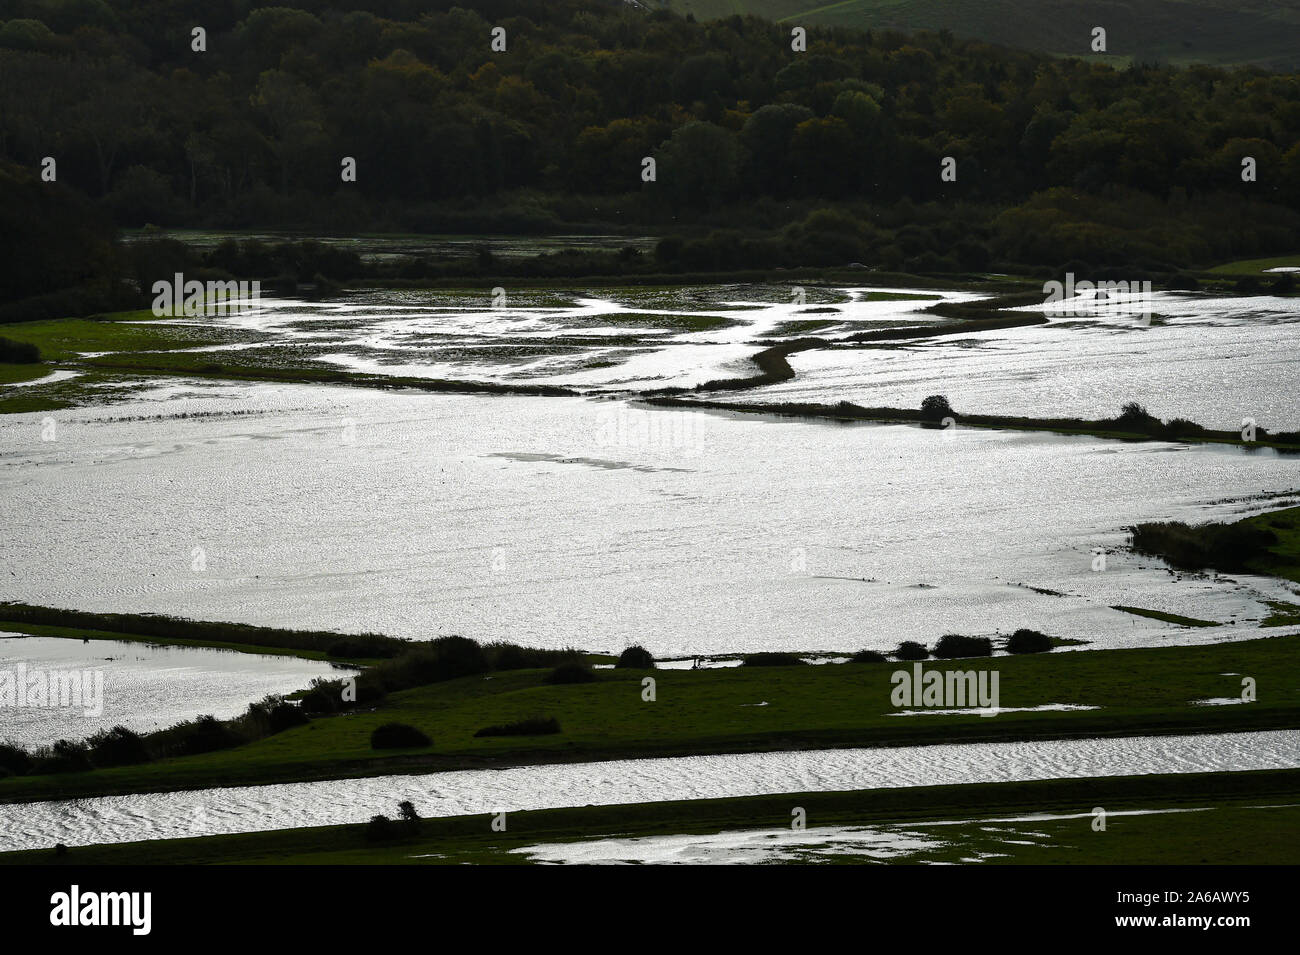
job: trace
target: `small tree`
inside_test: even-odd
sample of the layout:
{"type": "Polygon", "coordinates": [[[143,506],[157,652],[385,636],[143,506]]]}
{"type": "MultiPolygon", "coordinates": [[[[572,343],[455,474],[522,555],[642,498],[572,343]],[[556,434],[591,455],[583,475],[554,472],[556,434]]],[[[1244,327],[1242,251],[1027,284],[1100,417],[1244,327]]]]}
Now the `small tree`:
{"type": "Polygon", "coordinates": [[[621,654],[616,665],[617,668],[643,669],[655,669],[655,662],[653,656],[644,648],[638,645],[634,645],[626,648],[621,654]]]}
{"type": "Polygon", "coordinates": [[[925,398],[921,405],[921,412],[926,420],[938,422],[947,417],[955,417],[955,413],[946,397],[942,395],[932,395],[925,398]]]}
{"type": "Polygon", "coordinates": [[[396,828],[394,822],[385,815],[380,814],[372,817],[365,828],[365,836],[369,841],[378,842],[392,840],[396,834],[396,828]]]}
{"type": "Polygon", "coordinates": [[[874,650],[864,649],[858,651],[850,658],[850,662],[855,663],[870,663],[885,662],[887,659],[884,654],[874,650]]]}
{"type": "Polygon", "coordinates": [[[1008,639],[1006,645],[1007,652],[1014,654],[1045,652],[1050,651],[1053,645],[1050,637],[1038,631],[1023,628],[1015,631],[1008,639]]]}
{"type": "Polygon", "coordinates": [[[915,641],[903,641],[892,655],[898,660],[909,661],[923,660],[929,657],[929,652],[925,646],[915,641]]]}

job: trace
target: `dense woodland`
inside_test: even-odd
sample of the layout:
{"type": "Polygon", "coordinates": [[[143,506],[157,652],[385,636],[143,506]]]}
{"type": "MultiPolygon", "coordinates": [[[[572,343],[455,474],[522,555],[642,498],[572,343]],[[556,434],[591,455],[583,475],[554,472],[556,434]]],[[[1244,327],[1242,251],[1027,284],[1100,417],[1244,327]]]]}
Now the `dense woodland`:
{"type": "Polygon", "coordinates": [[[666,237],[653,261],[625,266],[660,270],[863,264],[922,272],[1058,266],[1068,261],[1169,271],[1229,258],[1295,251],[1300,214],[1300,76],[1253,69],[1113,67],[1103,60],[1052,58],[937,34],[810,29],[807,52],[792,52],[790,28],[747,16],[706,22],[603,0],[486,0],[466,10],[445,0],[311,0],[294,9],[240,0],[0,0],[0,213],[6,245],[0,298],[8,301],[81,284],[105,274],[121,256],[104,242],[114,228],[141,226],[432,232],[622,231],[666,237]],[[57,184],[38,179],[46,156],[57,162],[57,184]],[[1258,182],[1241,181],[1244,156],[1257,160],[1258,182]],[[957,160],[957,182],[939,178],[945,155],[957,160]],[[657,181],[642,182],[642,158],[656,158],[657,181]],[[356,182],[341,179],[342,157],[356,158],[356,182]],[[492,28],[506,30],[506,51],[491,50],[492,28]],[[206,51],[192,50],[195,26],[206,29],[206,51]]]}

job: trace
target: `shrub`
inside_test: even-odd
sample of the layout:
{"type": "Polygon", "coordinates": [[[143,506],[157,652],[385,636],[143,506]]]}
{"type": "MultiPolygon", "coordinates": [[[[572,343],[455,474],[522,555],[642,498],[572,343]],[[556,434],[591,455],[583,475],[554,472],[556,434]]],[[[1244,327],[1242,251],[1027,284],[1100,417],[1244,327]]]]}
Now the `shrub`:
{"type": "Polygon", "coordinates": [[[1014,654],[1033,653],[1050,651],[1053,646],[1051,638],[1040,632],[1022,628],[1017,630],[1007,639],[1006,646],[1007,652],[1014,654]]]}
{"type": "Polygon", "coordinates": [[[1162,429],[1164,437],[1175,439],[1203,435],[1206,430],[1204,426],[1185,418],[1177,417],[1167,422],[1162,429]]]}
{"type": "Polygon", "coordinates": [[[1226,524],[1213,522],[1192,526],[1182,522],[1148,522],[1131,528],[1133,549],[1141,553],[1158,556],[1175,566],[1193,570],[1212,568],[1225,571],[1245,571],[1252,560],[1264,556],[1277,541],[1276,535],[1266,528],[1247,523],[1226,524]]]}
{"type": "Polygon", "coordinates": [[[921,412],[926,421],[938,422],[947,417],[955,417],[955,413],[946,397],[941,395],[932,395],[925,398],[921,405],[921,412]]]}
{"type": "Polygon", "coordinates": [[[615,668],[646,669],[655,669],[655,661],[650,652],[638,645],[628,646],[620,655],[615,668]]]}
{"type": "Polygon", "coordinates": [[[486,645],[485,650],[494,670],[536,669],[556,666],[565,662],[580,661],[584,658],[581,652],[572,648],[556,650],[523,647],[512,643],[497,642],[486,645]]]}
{"type": "Polygon", "coordinates": [[[924,645],[914,641],[903,641],[892,654],[897,660],[910,661],[923,660],[929,657],[930,653],[924,645]]]}
{"type": "Polygon", "coordinates": [[[553,669],[545,678],[545,683],[557,685],[589,683],[594,681],[598,678],[590,667],[577,661],[572,661],[561,664],[553,669]]]}
{"type": "Polygon", "coordinates": [[[933,652],[935,658],[945,658],[991,656],[993,651],[992,640],[986,637],[974,637],[955,634],[947,634],[940,639],[933,652]]]}
{"type": "Polygon", "coordinates": [[[0,336],[0,362],[6,363],[25,364],[36,363],[40,361],[40,352],[37,346],[0,336]]]}
{"type": "Polygon", "coordinates": [[[32,768],[33,758],[27,751],[19,747],[8,744],[0,743],[0,769],[12,775],[24,775],[32,768]]]}
{"type": "Polygon", "coordinates": [[[557,719],[553,717],[532,717],[505,724],[488,726],[476,732],[474,737],[517,736],[527,736],[556,734],[561,732],[561,727],[557,719]]]}
{"type": "Polygon", "coordinates": [[[376,749],[389,749],[420,748],[429,746],[433,743],[428,736],[418,729],[407,724],[392,722],[381,725],[371,733],[371,748],[376,749]]]}
{"type": "Polygon", "coordinates": [[[372,817],[365,828],[365,838],[370,841],[377,842],[390,841],[395,839],[401,834],[397,825],[385,815],[380,814],[372,817]]]}
{"type": "Polygon", "coordinates": [[[1159,431],[1163,426],[1158,418],[1150,414],[1144,406],[1136,402],[1128,402],[1122,406],[1120,415],[1112,420],[1114,424],[1127,430],[1145,433],[1159,431]]]}
{"type": "Polygon", "coordinates": [[[884,654],[873,650],[865,649],[855,652],[849,660],[853,663],[871,663],[886,662],[887,658],[884,654]]]}
{"type": "Polygon", "coordinates": [[[183,755],[193,755],[221,750],[238,745],[240,740],[231,728],[211,715],[203,715],[194,720],[180,723],[169,732],[176,752],[183,755]]]}
{"type": "Polygon", "coordinates": [[[271,707],[269,714],[269,729],[272,734],[278,733],[290,728],[307,724],[310,720],[301,707],[285,702],[281,702],[271,707]]]}
{"type": "Polygon", "coordinates": [[[404,827],[411,833],[417,833],[420,827],[421,818],[412,802],[408,800],[403,800],[399,805],[399,817],[404,827]]]}
{"type": "Polygon", "coordinates": [[[57,773],[86,771],[92,768],[89,758],[88,747],[84,742],[58,740],[51,747],[37,752],[35,773],[57,773]]]}
{"type": "Polygon", "coordinates": [[[150,761],[151,757],[142,738],[131,730],[118,725],[110,730],[100,731],[87,740],[90,761],[97,767],[108,767],[137,764],[150,761]]]}
{"type": "Polygon", "coordinates": [[[742,666],[769,667],[779,667],[807,665],[804,660],[793,654],[778,652],[761,652],[745,655],[742,662],[742,666]]]}

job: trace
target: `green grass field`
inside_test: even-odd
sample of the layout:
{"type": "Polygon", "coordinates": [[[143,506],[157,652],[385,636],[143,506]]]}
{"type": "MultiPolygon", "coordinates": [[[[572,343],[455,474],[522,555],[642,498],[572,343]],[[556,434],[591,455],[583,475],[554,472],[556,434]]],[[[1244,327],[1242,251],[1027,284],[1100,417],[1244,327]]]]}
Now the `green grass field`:
{"type": "Polygon", "coordinates": [[[26,382],[40,378],[50,373],[49,366],[39,362],[28,364],[20,364],[0,363],[0,385],[26,382]]]}
{"type": "Polygon", "coordinates": [[[1265,273],[1269,269],[1289,267],[1294,268],[1300,268],[1300,255],[1290,255],[1277,257],[1236,261],[1222,264],[1207,270],[1212,274],[1216,274],[1228,276],[1254,276],[1262,278],[1276,278],[1280,273],[1265,273]]]}

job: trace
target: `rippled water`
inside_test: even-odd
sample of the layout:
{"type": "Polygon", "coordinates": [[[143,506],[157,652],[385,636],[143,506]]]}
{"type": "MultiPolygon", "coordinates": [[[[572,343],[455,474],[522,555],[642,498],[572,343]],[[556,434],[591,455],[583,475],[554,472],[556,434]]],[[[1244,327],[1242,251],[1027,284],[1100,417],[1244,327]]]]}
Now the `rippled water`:
{"type": "Polygon", "coordinates": [[[1251,635],[1264,612],[1259,599],[1292,596],[1284,585],[1258,578],[1212,579],[1171,575],[1160,562],[1123,553],[1124,527],[1140,520],[1225,518],[1272,507],[1297,489],[1296,462],[1269,452],[966,430],[939,432],[904,426],[835,426],[806,421],[631,408],[622,401],[404,394],[309,386],[171,386],[136,402],[58,413],[58,441],[41,441],[43,413],[0,417],[0,598],[101,610],[155,612],[271,625],[381,631],[421,639],[454,632],[481,639],[611,650],[639,641],[661,656],[746,651],[890,649],[903,638],[932,642],[946,632],[985,633],[1028,627],[1112,646],[1204,641],[1251,635]],[[1111,610],[1118,602],[1222,622],[1225,627],[1189,630],[1111,610]],[[1095,548],[1109,550],[1105,572],[1093,572],[1095,548]]]}
{"type": "Polygon", "coordinates": [[[526,767],[126,796],[0,806],[0,850],[50,846],[58,842],[76,845],[304,827],[364,821],[379,812],[392,814],[401,800],[411,800],[423,817],[506,812],[534,809],[770,794],[1060,778],[1300,767],[1300,733],[1280,731],[1237,734],[980,744],[723,755],[526,767]]]}
{"type": "Polygon", "coordinates": [[[1137,401],[1162,418],[1185,417],[1210,427],[1236,430],[1247,416],[1275,432],[1300,429],[1300,365],[1293,357],[1300,340],[1300,299],[1267,296],[1220,298],[1192,294],[1155,293],[1152,309],[1159,317],[1150,324],[1116,315],[1053,317],[1049,324],[931,339],[882,349],[803,352],[790,357],[797,378],[747,393],[752,401],[849,401],[869,406],[916,407],[928,394],[945,393],[956,409],[979,413],[1051,417],[1112,417],[1127,401],[1137,401]]]}
{"type": "Polygon", "coordinates": [[[55,674],[76,674],[79,678],[60,699],[77,705],[39,705],[13,706],[0,705],[0,741],[29,746],[47,745],[59,739],[79,740],[119,724],[143,733],[207,714],[225,719],[243,712],[248,704],[271,694],[284,694],[304,688],[314,677],[337,675],[330,665],[288,656],[246,654],[227,650],[163,646],[114,640],[79,641],[59,638],[23,637],[0,633],[0,686],[11,679],[16,687],[20,675],[28,688],[38,683],[47,687],[55,674]]]}

